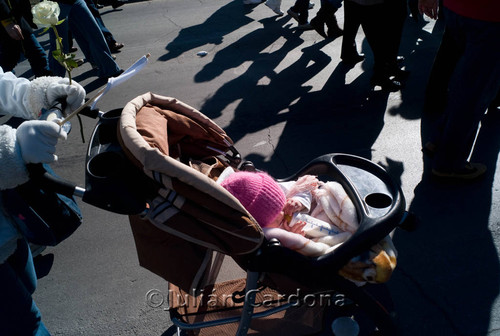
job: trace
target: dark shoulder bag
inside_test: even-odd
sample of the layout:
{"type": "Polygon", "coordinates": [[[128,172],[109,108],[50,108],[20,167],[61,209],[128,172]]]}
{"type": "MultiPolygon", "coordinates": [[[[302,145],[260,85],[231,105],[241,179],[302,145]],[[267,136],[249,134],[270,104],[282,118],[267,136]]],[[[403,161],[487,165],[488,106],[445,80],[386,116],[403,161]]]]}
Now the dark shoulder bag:
{"type": "MultiPolygon", "coordinates": [[[[73,197],[68,197],[50,190],[42,186],[35,180],[29,180],[28,182],[15,188],[2,191],[2,198],[5,209],[15,222],[28,241],[35,244],[49,246],[55,246],[68,237],[79,227],[82,222],[82,218],[80,210],[73,197]]],[[[47,164],[42,166],[50,175],[57,176],[47,164]]]]}

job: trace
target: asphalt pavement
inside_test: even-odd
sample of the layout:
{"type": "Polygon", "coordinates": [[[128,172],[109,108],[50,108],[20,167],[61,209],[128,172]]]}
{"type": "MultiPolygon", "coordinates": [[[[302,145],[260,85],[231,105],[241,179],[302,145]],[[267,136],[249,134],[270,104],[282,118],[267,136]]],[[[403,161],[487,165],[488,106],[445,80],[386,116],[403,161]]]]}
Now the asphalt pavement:
{"type": "MultiPolygon", "coordinates": [[[[341,39],[325,40],[313,31],[298,31],[296,22],[289,16],[277,16],[265,5],[251,6],[228,0],[153,0],[130,2],[114,11],[109,5],[100,10],[103,20],[118,41],[126,45],[117,55],[117,64],[125,69],[146,53],[151,53],[149,64],[134,78],[107,93],[98,104],[99,110],[106,111],[122,107],[133,98],[149,91],[178,99],[200,110],[226,130],[243,156],[276,177],[288,177],[316,156],[336,152],[360,155],[383,165],[402,188],[409,210],[419,218],[419,226],[412,232],[396,231],[394,241],[399,253],[397,268],[387,286],[397,314],[396,320],[402,335],[475,335],[500,335],[500,268],[499,264],[500,228],[498,162],[500,139],[498,115],[491,115],[484,124],[476,144],[474,159],[489,166],[486,177],[479,182],[462,185],[437,183],[428,177],[428,164],[421,151],[422,104],[426,82],[442,33],[442,25],[427,18],[416,21],[408,16],[400,51],[411,74],[403,91],[389,94],[371,90],[369,80],[372,72],[373,56],[361,30],[357,37],[358,47],[368,58],[351,68],[339,62],[341,39]]],[[[80,201],[85,223],[62,244],[44,251],[55,255],[52,271],[40,280],[34,296],[47,328],[55,335],[167,335],[171,325],[164,304],[151,304],[146,298],[152,289],[167,294],[167,285],[164,280],[139,266],[131,231],[126,217],[101,210],[80,201]]],[[[96,121],[82,116],[85,144],[81,139],[76,118],[69,139],[58,146],[59,161],[54,168],[62,176],[83,186],[86,145],[96,121]]],[[[87,62],[73,72],[73,77],[86,88],[88,97],[93,97],[103,84],[87,62]]],[[[28,61],[22,61],[16,69],[17,76],[31,76],[28,61]]],[[[293,4],[293,0],[283,0],[282,8],[285,12],[293,4]]],[[[43,47],[48,47],[47,34],[39,37],[43,47]]],[[[319,8],[319,0],[310,12],[311,18],[319,8]]],[[[337,16],[342,26],[344,11],[340,9],[337,16]]]]}

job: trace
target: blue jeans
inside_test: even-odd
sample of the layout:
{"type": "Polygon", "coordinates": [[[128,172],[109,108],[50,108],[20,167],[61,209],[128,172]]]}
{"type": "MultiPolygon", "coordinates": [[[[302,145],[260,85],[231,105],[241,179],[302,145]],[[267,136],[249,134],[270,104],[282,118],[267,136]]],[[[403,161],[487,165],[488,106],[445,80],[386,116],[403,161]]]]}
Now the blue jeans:
{"type": "Polygon", "coordinates": [[[104,21],[103,21],[99,11],[96,6],[93,0],[85,0],[86,4],[97,23],[108,45],[108,47],[115,44],[117,42],[116,41],[113,36],[109,29],[105,26],[104,21]]]}
{"type": "MultiPolygon", "coordinates": [[[[73,5],[59,3],[60,11],[59,20],[67,18],[63,23],[57,26],[58,33],[63,41],[63,49],[64,53],[69,53],[68,34],[68,30],[70,29],[81,50],[85,56],[88,62],[98,67],[99,73],[99,77],[107,77],[116,74],[120,69],[112,57],[109,48],[99,27],[84,0],[76,0],[73,5]]],[[[64,77],[65,75],[65,70],[52,56],[49,59],[51,69],[54,73],[54,75],[64,77]]],[[[50,40],[50,51],[56,50],[56,42],[54,32],[50,30],[51,37],[50,40]]]]}
{"type": "Polygon", "coordinates": [[[36,288],[36,277],[31,252],[26,240],[20,238],[16,252],[4,263],[0,265],[0,335],[22,335],[51,336],[41,320],[40,312],[32,298],[32,294],[36,288]]]}
{"type": "Polygon", "coordinates": [[[489,105],[493,100],[500,89],[500,23],[477,20],[464,17],[444,8],[446,23],[446,30],[449,35],[451,48],[460,53],[459,58],[448,87],[448,97],[443,120],[438,126],[440,135],[436,141],[438,149],[433,162],[433,168],[443,172],[456,171],[463,168],[470,153],[479,124],[489,105]]]}

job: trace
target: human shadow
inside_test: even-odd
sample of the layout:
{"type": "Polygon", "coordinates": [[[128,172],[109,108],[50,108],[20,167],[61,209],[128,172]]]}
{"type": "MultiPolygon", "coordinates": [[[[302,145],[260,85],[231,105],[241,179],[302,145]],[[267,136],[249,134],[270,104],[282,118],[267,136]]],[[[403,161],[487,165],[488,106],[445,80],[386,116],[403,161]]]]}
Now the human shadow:
{"type": "Polygon", "coordinates": [[[168,52],[157,59],[160,61],[168,61],[177,58],[185,52],[204,45],[209,44],[220,45],[223,41],[224,36],[236,30],[253,21],[252,19],[246,16],[253,8],[249,6],[243,6],[242,2],[234,1],[230,1],[229,3],[221,7],[216,11],[205,21],[197,25],[184,28],[180,31],[178,36],[169,43],[165,48],[168,52]]]}
{"type": "MultiPolygon", "coordinates": [[[[329,153],[348,153],[371,159],[372,155],[372,147],[384,126],[384,116],[387,105],[388,93],[381,91],[372,91],[369,84],[370,72],[364,72],[351,82],[346,85],[346,76],[350,69],[343,64],[339,63],[321,90],[302,95],[296,103],[289,107],[290,111],[286,115],[286,124],[273,153],[269,160],[258,154],[252,153],[247,156],[255,165],[273,173],[280,177],[290,176],[314,158],[329,153]]],[[[392,165],[395,161],[386,163],[392,165]]],[[[395,176],[397,180],[401,176],[395,176]]]]}
{"type": "MultiPolygon", "coordinates": [[[[415,189],[415,196],[408,210],[416,215],[419,223],[416,230],[411,232],[397,231],[394,236],[394,241],[399,250],[398,265],[390,283],[391,293],[405,293],[405,295],[393,295],[402,335],[488,335],[492,307],[500,291],[500,265],[489,222],[495,208],[492,204],[492,188],[500,144],[500,135],[498,131],[500,120],[498,113],[487,113],[478,136],[472,161],[485,163],[489,169],[483,180],[467,184],[455,184],[439,182],[430,177],[430,159],[424,156],[424,171],[422,180],[415,189]]],[[[429,131],[429,120],[425,114],[422,120],[422,133],[429,131]]]]}
{"type": "Polygon", "coordinates": [[[196,83],[211,81],[220,75],[226,70],[236,68],[246,62],[257,62],[259,66],[254,66],[246,71],[246,77],[251,76],[258,77],[272,69],[285,57],[287,53],[299,46],[303,41],[300,37],[299,33],[289,30],[284,30],[283,27],[290,19],[289,17],[283,17],[277,20],[272,17],[261,19],[262,27],[252,31],[233,43],[221,50],[217,51],[212,61],[208,63],[196,74],[194,78],[196,83]],[[286,40],[285,45],[274,52],[269,53],[263,52],[265,49],[270,48],[282,35],[286,40]],[[265,66],[265,62],[270,62],[270,66],[265,66]],[[261,69],[264,64],[264,70],[261,69]]]}
{"type": "MultiPolygon", "coordinates": [[[[249,57],[253,58],[253,61],[246,71],[238,77],[226,83],[211,97],[206,100],[201,108],[204,114],[211,118],[221,117],[223,110],[235,102],[240,102],[234,109],[234,117],[224,129],[235,143],[248,134],[258,131],[287,120],[289,116],[287,110],[294,101],[307,94],[311,87],[302,85],[323,70],[332,59],[319,49],[327,42],[321,42],[312,46],[302,49],[301,57],[291,65],[277,73],[276,69],[288,53],[300,45],[303,41],[292,31],[283,31],[276,29],[270,29],[274,34],[261,29],[250,34],[250,40],[256,40],[261,41],[262,45],[248,48],[260,50],[273,43],[278,36],[282,36],[287,40],[280,48],[270,53],[254,51],[255,55],[249,55],[242,54],[240,58],[235,54],[232,66],[243,63],[249,57]],[[259,37],[271,34],[272,38],[263,39],[259,37]]],[[[220,68],[219,64],[226,64],[225,59],[231,56],[231,48],[229,46],[220,57],[202,70],[196,77],[206,80],[217,75],[220,68]]]]}

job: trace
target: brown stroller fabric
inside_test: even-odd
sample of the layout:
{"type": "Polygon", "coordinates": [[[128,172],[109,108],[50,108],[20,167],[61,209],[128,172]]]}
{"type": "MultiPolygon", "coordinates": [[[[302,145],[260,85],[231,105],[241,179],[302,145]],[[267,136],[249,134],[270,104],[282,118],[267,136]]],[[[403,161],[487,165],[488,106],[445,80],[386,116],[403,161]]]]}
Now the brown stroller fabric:
{"type": "Polygon", "coordinates": [[[175,99],[150,93],[146,93],[129,102],[122,111],[118,133],[118,137],[126,154],[149,177],[158,183],[157,195],[149,204],[149,209],[143,218],[132,217],[131,222],[140,264],[151,271],[174,283],[184,290],[188,291],[199,286],[205,272],[204,265],[209,265],[212,250],[229,255],[247,254],[255,250],[262,244],[264,237],[261,229],[240,203],[228,192],[203,172],[213,173],[220,168],[221,163],[209,155],[212,149],[214,155],[226,151],[232,142],[222,129],[197,110],[175,99]],[[177,264],[180,268],[171,266],[177,264]],[[188,252],[183,251],[184,246],[188,252]]]}

